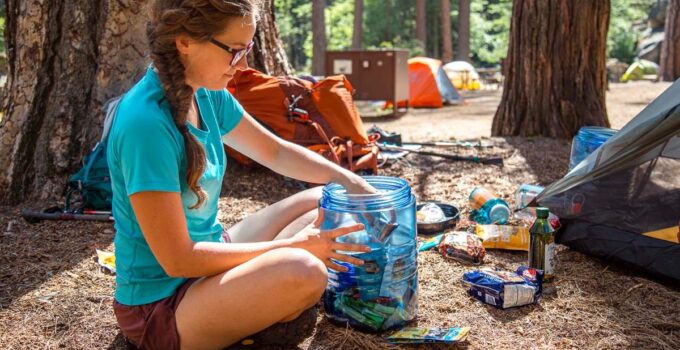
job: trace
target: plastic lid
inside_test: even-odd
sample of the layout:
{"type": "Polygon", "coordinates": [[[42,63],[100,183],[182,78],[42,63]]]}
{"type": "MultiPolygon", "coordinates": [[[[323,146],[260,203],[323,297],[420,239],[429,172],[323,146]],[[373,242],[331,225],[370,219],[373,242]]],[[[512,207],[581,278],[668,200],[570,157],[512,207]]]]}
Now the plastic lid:
{"type": "Polygon", "coordinates": [[[536,210],[537,219],[538,218],[543,219],[547,219],[549,216],[549,209],[544,207],[538,207],[536,210]]]}
{"type": "Polygon", "coordinates": [[[510,216],[510,212],[509,208],[505,205],[499,203],[493,206],[489,211],[489,217],[492,222],[496,224],[505,224],[508,220],[510,216]]]}

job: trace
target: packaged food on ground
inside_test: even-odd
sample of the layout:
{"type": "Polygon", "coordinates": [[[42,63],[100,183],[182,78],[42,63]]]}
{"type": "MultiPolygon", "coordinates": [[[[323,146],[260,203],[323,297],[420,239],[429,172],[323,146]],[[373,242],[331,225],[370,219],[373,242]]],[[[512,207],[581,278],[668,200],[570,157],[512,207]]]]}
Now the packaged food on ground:
{"type": "Polygon", "coordinates": [[[446,219],[445,213],[443,211],[437,204],[433,203],[426,203],[421,209],[417,211],[416,216],[418,222],[427,223],[434,223],[442,221],[446,219]]]}
{"type": "Polygon", "coordinates": [[[515,272],[487,269],[476,270],[465,273],[463,277],[463,284],[468,287],[468,293],[475,298],[485,303],[496,307],[502,309],[527,305],[537,302],[542,292],[543,271],[524,266],[520,266],[515,272]]]}
{"type": "Polygon", "coordinates": [[[529,228],[524,226],[500,225],[475,225],[475,234],[482,240],[482,245],[487,249],[494,249],[515,250],[528,251],[530,237],[529,232],[529,228]]]}
{"type": "Polygon", "coordinates": [[[409,344],[432,343],[445,343],[450,344],[464,341],[467,336],[469,331],[469,327],[441,328],[437,328],[407,327],[394,332],[384,338],[390,343],[397,344],[409,344]]]}
{"type": "Polygon", "coordinates": [[[439,245],[439,251],[443,256],[466,263],[481,264],[486,254],[486,251],[482,244],[481,240],[475,235],[467,232],[454,232],[449,234],[446,234],[439,245]]]}

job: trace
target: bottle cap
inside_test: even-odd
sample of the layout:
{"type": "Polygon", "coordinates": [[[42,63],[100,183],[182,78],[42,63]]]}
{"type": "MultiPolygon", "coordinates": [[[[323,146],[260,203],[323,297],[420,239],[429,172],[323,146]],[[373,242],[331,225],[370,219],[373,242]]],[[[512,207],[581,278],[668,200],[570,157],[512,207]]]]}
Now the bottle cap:
{"type": "Polygon", "coordinates": [[[505,205],[499,203],[490,208],[489,213],[489,217],[492,223],[501,225],[506,224],[510,216],[510,212],[509,208],[505,205]]]}
{"type": "Polygon", "coordinates": [[[542,219],[547,219],[549,215],[549,209],[544,207],[538,207],[536,210],[536,212],[537,218],[542,219]]]}

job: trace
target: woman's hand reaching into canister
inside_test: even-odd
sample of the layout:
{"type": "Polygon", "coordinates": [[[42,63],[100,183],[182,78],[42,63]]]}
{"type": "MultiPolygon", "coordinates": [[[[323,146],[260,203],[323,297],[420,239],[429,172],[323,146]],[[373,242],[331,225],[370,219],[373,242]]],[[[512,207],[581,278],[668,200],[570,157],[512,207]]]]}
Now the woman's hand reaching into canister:
{"type": "Polygon", "coordinates": [[[357,258],[338,252],[339,251],[364,253],[370,252],[371,248],[365,245],[336,242],[336,238],[354,232],[359,231],[364,229],[364,224],[358,224],[338,228],[331,230],[321,230],[320,227],[323,220],[323,211],[319,209],[319,216],[314,222],[290,238],[293,247],[305,249],[321,260],[327,267],[340,272],[348,272],[347,267],[336,264],[330,259],[346,262],[358,266],[363,265],[363,261],[357,258]]]}
{"type": "Polygon", "coordinates": [[[344,180],[339,182],[346,190],[350,194],[379,194],[378,190],[370,184],[362,177],[351,172],[344,180]]]}

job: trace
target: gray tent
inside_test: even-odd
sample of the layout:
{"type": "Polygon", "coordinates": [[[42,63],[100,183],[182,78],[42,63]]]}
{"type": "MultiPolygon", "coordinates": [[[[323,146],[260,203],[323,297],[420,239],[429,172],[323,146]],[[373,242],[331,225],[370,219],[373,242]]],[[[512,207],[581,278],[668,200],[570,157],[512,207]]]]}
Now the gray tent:
{"type": "Polygon", "coordinates": [[[564,228],[558,233],[558,242],[587,253],[637,266],[655,274],[680,282],[680,209],[680,80],[678,80],[609,140],[579,164],[563,178],[549,186],[533,202],[547,207],[564,221],[564,228]]]}

